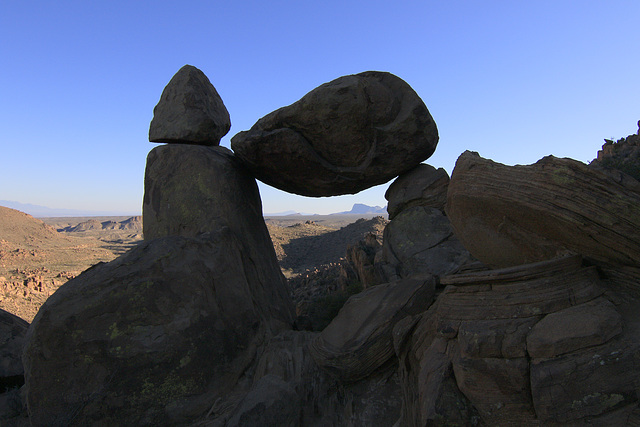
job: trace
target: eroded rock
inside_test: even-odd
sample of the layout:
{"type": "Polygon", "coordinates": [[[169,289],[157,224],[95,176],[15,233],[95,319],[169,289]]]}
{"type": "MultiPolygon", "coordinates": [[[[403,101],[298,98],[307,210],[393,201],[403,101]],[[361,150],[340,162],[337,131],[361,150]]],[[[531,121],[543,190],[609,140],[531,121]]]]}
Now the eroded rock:
{"type": "Polygon", "coordinates": [[[80,425],[101,424],[179,424],[203,416],[218,398],[225,400],[239,378],[254,360],[257,349],[270,337],[289,327],[292,321],[291,303],[277,298],[271,288],[281,284],[279,276],[271,276],[259,269],[244,245],[228,227],[196,237],[170,236],[147,241],[111,263],[95,266],[65,284],[43,305],[29,329],[23,358],[29,411],[33,425],[55,423],[80,425]]]}
{"type": "Polygon", "coordinates": [[[153,142],[207,145],[219,145],[220,139],[230,130],[231,124],[229,114],[219,94],[204,73],[196,67],[189,65],[185,65],[174,75],[163,91],[160,100],[154,109],[154,116],[151,122],[149,132],[149,141],[153,142]]]}
{"type": "Polygon", "coordinates": [[[613,180],[607,175],[575,160],[546,157],[531,166],[507,166],[482,158],[475,153],[465,151],[458,160],[449,185],[446,211],[458,238],[474,257],[491,266],[504,267],[551,259],[570,252],[578,253],[598,262],[638,266],[640,258],[640,237],[637,232],[640,227],[640,192],[613,180]]]}
{"type": "Polygon", "coordinates": [[[344,76],[318,87],[293,104],[279,109],[258,120],[250,130],[236,134],[232,139],[232,150],[243,160],[258,179],[281,190],[307,196],[328,196],[355,193],[378,184],[384,183],[419,164],[433,153],[438,141],[437,128],[425,104],[407,83],[390,73],[371,71],[354,75],[344,76]]]}

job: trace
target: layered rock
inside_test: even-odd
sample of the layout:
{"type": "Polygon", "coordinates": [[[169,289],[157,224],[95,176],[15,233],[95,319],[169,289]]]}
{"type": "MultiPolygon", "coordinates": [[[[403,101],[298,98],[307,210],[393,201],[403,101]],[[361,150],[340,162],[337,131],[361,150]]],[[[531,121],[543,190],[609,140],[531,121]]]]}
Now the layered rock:
{"type": "Polygon", "coordinates": [[[613,180],[610,176],[574,160],[545,157],[533,165],[523,166],[506,166],[480,157],[477,153],[465,152],[458,159],[449,186],[446,212],[461,242],[479,260],[496,267],[510,266],[550,259],[569,252],[579,253],[597,262],[637,266],[640,262],[640,237],[637,232],[640,226],[640,192],[636,191],[638,183],[634,180],[635,186],[613,180]]]}
{"type": "Polygon", "coordinates": [[[438,142],[437,128],[427,108],[419,97],[407,83],[390,73],[370,71],[354,75],[344,76],[318,87],[293,104],[275,111],[262,118],[248,131],[238,133],[232,139],[232,149],[261,181],[285,191],[306,196],[327,196],[354,193],[389,180],[413,168],[432,154],[438,142]]]}
{"type": "Polygon", "coordinates": [[[246,247],[229,228],[223,227],[219,230],[196,237],[170,236],[147,241],[113,262],[96,266],[63,285],[42,307],[29,329],[23,359],[25,368],[28,403],[32,424],[39,425],[51,423],[82,425],[101,423],[106,425],[183,423],[204,416],[217,399],[225,400],[256,356],[257,349],[269,338],[290,325],[292,318],[289,301],[280,299],[270,288],[279,283],[280,276],[270,276],[259,268],[259,261],[251,257],[246,247]]]}
{"type": "Polygon", "coordinates": [[[444,211],[447,197],[447,190],[449,182],[449,176],[445,170],[441,168],[437,169],[430,165],[426,164],[421,164],[398,177],[389,187],[385,193],[385,197],[388,202],[387,209],[390,221],[402,211],[414,206],[424,206],[444,211]]]}
{"type": "Polygon", "coordinates": [[[393,344],[392,330],[395,324],[407,316],[420,313],[428,308],[432,301],[435,289],[435,281],[432,276],[421,280],[409,279],[375,286],[351,297],[333,320],[311,344],[311,353],[318,365],[342,381],[353,381],[365,378],[384,364],[395,355],[393,344]]]}
{"type": "Polygon", "coordinates": [[[229,114],[221,98],[213,85],[202,71],[191,65],[185,65],[174,75],[163,91],[160,100],[154,109],[154,116],[151,122],[149,132],[149,141],[154,142],[208,145],[219,145],[220,139],[230,130],[231,124],[229,114]]]}
{"type": "Polygon", "coordinates": [[[634,384],[640,376],[632,355],[640,348],[637,339],[639,317],[632,301],[623,302],[604,291],[594,267],[582,267],[579,256],[504,269],[449,276],[440,280],[447,287],[429,311],[397,325],[394,331],[405,398],[404,421],[409,425],[423,425],[441,420],[456,421],[463,424],[479,423],[479,419],[489,425],[548,425],[572,423],[623,424],[639,405],[634,384]]]}

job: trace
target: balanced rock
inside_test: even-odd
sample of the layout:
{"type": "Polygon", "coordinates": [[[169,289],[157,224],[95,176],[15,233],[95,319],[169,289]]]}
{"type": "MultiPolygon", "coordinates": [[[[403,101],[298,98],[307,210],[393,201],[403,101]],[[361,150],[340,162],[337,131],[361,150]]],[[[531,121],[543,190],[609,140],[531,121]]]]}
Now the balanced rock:
{"type": "Polygon", "coordinates": [[[196,237],[169,236],[146,241],[114,261],[91,268],[58,289],[41,308],[28,331],[23,359],[25,368],[28,406],[32,425],[183,425],[204,417],[215,402],[225,405],[238,381],[253,362],[261,345],[292,323],[291,302],[280,298],[273,289],[282,284],[280,277],[262,269],[259,262],[227,226],[196,237]]]}
{"type": "Polygon", "coordinates": [[[411,425],[424,425],[454,414],[459,424],[476,426],[481,421],[487,425],[624,425],[638,406],[637,382],[640,377],[635,355],[640,347],[638,339],[640,314],[637,300],[616,297],[603,287],[595,267],[584,267],[579,256],[502,269],[452,275],[440,279],[446,288],[427,312],[397,324],[394,333],[405,397],[404,419],[411,425]]]}
{"type": "Polygon", "coordinates": [[[394,325],[407,316],[419,313],[427,309],[433,300],[435,289],[435,280],[430,276],[424,279],[407,279],[375,286],[349,298],[338,314],[313,342],[310,347],[311,353],[318,365],[342,381],[353,381],[363,379],[380,367],[395,355],[392,332],[394,325]]]}
{"type": "Polygon", "coordinates": [[[528,166],[507,166],[480,157],[477,153],[465,152],[458,159],[449,185],[446,211],[457,236],[474,257],[491,266],[503,267],[550,259],[573,251],[600,263],[639,266],[640,260],[640,192],[600,171],[572,159],[561,159],[550,156],[528,166]]]}
{"type": "Polygon", "coordinates": [[[344,76],[318,87],[293,104],[279,109],[262,118],[248,131],[240,132],[232,138],[232,149],[261,181],[285,191],[306,196],[329,196],[354,193],[385,182],[411,169],[430,156],[435,150],[438,140],[437,128],[425,104],[407,83],[390,73],[370,71],[354,75],[344,76]]]}
{"type": "Polygon", "coordinates": [[[432,166],[427,164],[420,164],[413,169],[401,175],[390,185],[385,194],[385,197],[388,201],[387,211],[391,220],[402,211],[413,206],[424,206],[438,209],[444,212],[447,195],[447,189],[449,181],[449,176],[443,168],[436,169],[432,166]]]}
{"type": "Polygon", "coordinates": [[[215,88],[203,72],[197,68],[190,65],[185,65],[174,75],[163,91],[159,102],[154,109],[154,116],[151,122],[149,132],[149,141],[153,142],[207,145],[219,145],[220,139],[230,130],[231,124],[229,114],[221,98],[215,88]]]}

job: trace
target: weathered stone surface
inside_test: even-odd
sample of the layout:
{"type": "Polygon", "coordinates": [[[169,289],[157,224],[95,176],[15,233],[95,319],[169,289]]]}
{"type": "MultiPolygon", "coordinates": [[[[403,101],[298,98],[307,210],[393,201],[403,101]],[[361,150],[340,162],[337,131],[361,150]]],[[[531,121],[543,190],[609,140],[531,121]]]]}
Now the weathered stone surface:
{"type": "Polygon", "coordinates": [[[225,226],[244,239],[248,239],[252,246],[258,247],[265,257],[271,258],[268,248],[273,246],[262,216],[262,204],[255,179],[241,166],[230,150],[224,147],[210,147],[183,145],[162,145],[154,148],[148,155],[145,176],[145,192],[143,206],[143,229],[145,240],[171,235],[178,235],[190,237],[225,226]]]}
{"type": "Polygon", "coordinates": [[[390,185],[385,194],[385,197],[388,201],[387,211],[391,221],[397,215],[404,210],[414,206],[424,206],[438,209],[444,212],[447,195],[447,189],[449,181],[449,176],[443,168],[436,169],[432,166],[427,164],[420,164],[413,169],[401,175],[390,185]]]}
{"type": "Polygon", "coordinates": [[[173,236],[148,240],[113,262],[93,267],[59,288],[42,307],[28,330],[23,358],[27,390],[27,401],[32,424],[116,425],[179,424],[202,417],[217,399],[225,401],[239,378],[254,360],[257,349],[270,337],[289,327],[292,321],[291,303],[282,299],[274,288],[281,284],[279,275],[270,276],[229,228],[223,227],[218,231],[204,234],[196,238],[173,236]]]}
{"type": "MultiPolygon", "coordinates": [[[[309,351],[309,345],[316,337],[317,333],[293,331],[284,331],[269,341],[257,364],[254,375],[255,381],[250,394],[255,402],[274,402],[261,408],[254,404],[254,414],[265,410],[265,417],[257,424],[246,423],[241,425],[277,425],[328,426],[347,425],[366,427],[374,425],[391,426],[399,419],[402,402],[399,383],[395,366],[389,366],[378,370],[369,377],[361,381],[348,383],[339,381],[317,366],[309,351]],[[276,408],[279,404],[288,407],[279,415],[267,413],[269,407],[276,408]],[[274,389],[262,386],[265,382],[274,385],[274,389]],[[292,413],[299,415],[295,421],[288,415],[292,413]],[[266,424],[264,420],[273,420],[273,424],[266,424]]],[[[232,420],[243,417],[244,407],[240,405],[232,420]]]]}
{"type": "Polygon", "coordinates": [[[343,381],[355,381],[366,377],[394,356],[392,329],[397,322],[408,315],[417,314],[427,309],[432,302],[435,289],[435,280],[430,276],[427,280],[409,279],[375,286],[351,297],[333,320],[311,344],[311,354],[321,367],[343,381]]]}
{"type": "Polygon", "coordinates": [[[394,330],[394,344],[398,355],[405,402],[402,419],[408,426],[442,422],[459,407],[456,423],[464,425],[476,424],[481,421],[489,425],[612,425],[625,425],[636,413],[638,404],[637,387],[640,371],[637,366],[640,328],[640,313],[637,300],[618,296],[613,304],[611,291],[604,291],[594,267],[582,267],[579,256],[502,269],[446,276],[440,279],[446,287],[429,310],[418,317],[398,322],[394,330]]]}
{"type": "Polygon", "coordinates": [[[149,142],[196,144],[201,145],[219,145],[220,139],[230,130],[231,124],[229,114],[219,94],[204,73],[196,67],[189,65],[185,65],[174,75],[163,91],[159,102],[154,109],[154,116],[151,122],[149,132],[149,142]]]}
{"type": "Polygon", "coordinates": [[[392,268],[384,270],[388,280],[393,280],[397,278],[406,278],[416,275],[428,274],[439,276],[450,274],[456,271],[463,265],[471,261],[471,256],[456,237],[448,219],[439,209],[423,206],[415,206],[404,210],[399,214],[385,227],[383,241],[383,250],[380,262],[392,268]]]}
{"type": "Polygon", "coordinates": [[[567,308],[547,315],[535,325],[527,337],[527,350],[531,357],[536,358],[554,357],[580,349],[603,344],[622,332],[622,317],[613,304],[603,297],[586,303],[567,308]]]}
{"type": "Polygon", "coordinates": [[[21,384],[13,384],[16,377],[22,377],[23,373],[23,368],[21,358],[25,337],[29,324],[22,319],[4,310],[0,310],[0,389],[3,386],[13,386],[21,384]]]}
{"type": "Polygon", "coordinates": [[[574,160],[545,157],[533,165],[523,166],[507,166],[479,157],[477,153],[465,152],[458,159],[448,188],[447,212],[457,236],[474,257],[493,267],[503,267],[550,259],[570,251],[581,254],[598,262],[638,266],[640,258],[640,235],[636,232],[640,227],[640,193],[615,181],[605,174],[574,160]]]}
{"type": "Polygon", "coordinates": [[[427,108],[419,97],[407,83],[390,73],[370,71],[354,75],[344,76],[318,87],[293,104],[279,109],[262,118],[248,131],[238,133],[232,139],[232,148],[260,180],[284,191],[307,196],[327,196],[354,193],[387,181],[411,169],[430,156],[435,150],[438,140],[437,128],[427,108]]]}

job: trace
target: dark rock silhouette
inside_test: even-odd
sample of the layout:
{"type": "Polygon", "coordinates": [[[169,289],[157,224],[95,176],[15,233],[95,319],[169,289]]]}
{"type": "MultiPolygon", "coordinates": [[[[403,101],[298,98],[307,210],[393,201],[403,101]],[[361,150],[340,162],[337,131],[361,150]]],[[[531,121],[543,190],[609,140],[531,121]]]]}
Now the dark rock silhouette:
{"type": "Polygon", "coordinates": [[[219,141],[229,130],[231,126],[229,114],[219,94],[204,73],[195,67],[186,64],[174,75],[163,91],[159,102],[154,109],[154,116],[151,122],[149,132],[149,141],[153,142],[194,144],[203,145],[219,145],[219,141]]]}
{"type": "Polygon", "coordinates": [[[420,164],[413,169],[399,176],[389,187],[385,194],[388,204],[387,210],[389,214],[389,219],[392,220],[399,213],[404,210],[414,206],[424,206],[437,209],[444,211],[447,197],[447,190],[449,182],[449,176],[445,170],[441,168],[437,169],[430,165],[426,164],[420,164]]]}
{"type": "Polygon", "coordinates": [[[414,167],[433,153],[438,141],[437,128],[427,108],[419,97],[407,83],[390,73],[370,71],[354,75],[344,76],[318,87],[293,104],[275,111],[262,118],[248,131],[238,133],[232,139],[232,149],[261,181],[285,191],[306,196],[327,196],[354,193],[385,182],[414,167]]]}

